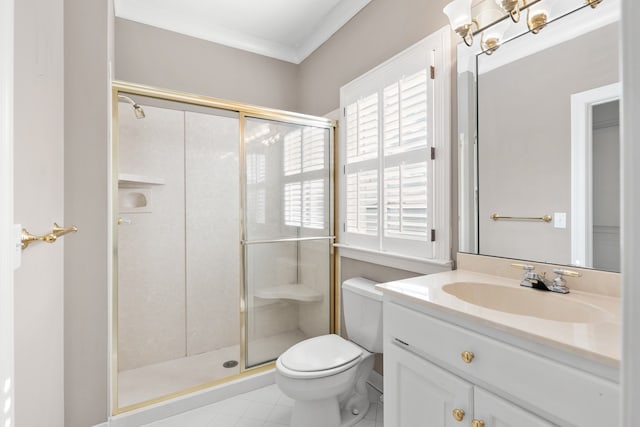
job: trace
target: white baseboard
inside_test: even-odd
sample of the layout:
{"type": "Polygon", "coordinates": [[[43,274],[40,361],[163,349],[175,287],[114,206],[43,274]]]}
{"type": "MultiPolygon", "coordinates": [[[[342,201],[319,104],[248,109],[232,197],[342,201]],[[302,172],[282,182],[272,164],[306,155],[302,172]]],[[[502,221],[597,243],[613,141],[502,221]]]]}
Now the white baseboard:
{"type": "Polygon", "coordinates": [[[98,424],[92,427],[109,427],[109,423],[107,422],[103,422],[105,423],[98,424]]]}

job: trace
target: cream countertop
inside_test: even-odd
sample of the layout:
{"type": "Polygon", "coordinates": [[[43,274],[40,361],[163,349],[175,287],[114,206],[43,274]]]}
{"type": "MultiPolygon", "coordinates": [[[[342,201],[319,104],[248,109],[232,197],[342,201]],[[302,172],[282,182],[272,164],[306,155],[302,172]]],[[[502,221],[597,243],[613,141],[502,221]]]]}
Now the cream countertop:
{"type": "Polygon", "coordinates": [[[519,280],[460,270],[452,271],[407,279],[376,285],[382,292],[393,299],[402,299],[421,306],[426,310],[437,309],[441,313],[459,316],[528,340],[551,346],[612,367],[618,367],[620,362],[621,342],[621,327],[620,298],[612,297],[572,290],[569,294],[561,294],[522,287],[519,280]],[[554,320],[496,310],[469,303],[443,290],[447,284],[469,282],[509,287],[508,293],[516,297],[515,292],[522,292],[523,299],[514,299],[513,311],[532,312],[531,307],[516,306],[526,301],[529,295],[538,302],[555,299],[550,305],[564,308],[565,313],[546,313],[544,317],[557,318],[573,318],[572,310],[581,310],[575,313],[577,318],[585,317],[583,311],[593,309],[595,321],[577,323],[554,320]],[[558,304],[558,300],[568,302],[558,304]]]}

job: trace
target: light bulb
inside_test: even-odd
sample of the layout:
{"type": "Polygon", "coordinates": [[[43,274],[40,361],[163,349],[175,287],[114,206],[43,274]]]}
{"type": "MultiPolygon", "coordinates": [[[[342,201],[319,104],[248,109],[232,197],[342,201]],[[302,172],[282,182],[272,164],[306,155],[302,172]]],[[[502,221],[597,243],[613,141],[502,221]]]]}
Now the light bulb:
{"type": "Polygon", "coordinates": [[[472,21],[471,16],[471,4],[472,0],[454,0],[445,7],[443,11],[448,17],[450,21],[450,24],[453,30],[458,30],[458,29],[467,25],[470,25],[472,21]]]}

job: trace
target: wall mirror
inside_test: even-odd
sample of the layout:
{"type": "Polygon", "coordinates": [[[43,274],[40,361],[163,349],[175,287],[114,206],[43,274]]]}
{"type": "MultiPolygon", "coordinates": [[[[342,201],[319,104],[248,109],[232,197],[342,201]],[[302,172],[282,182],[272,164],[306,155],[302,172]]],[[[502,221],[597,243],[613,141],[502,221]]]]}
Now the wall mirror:
{"type": "MultiPolygon", "coordinates": [[[[538,31],[528,31],[524,11],[521,23],[515,24],[509,17],[494,19],[504,41],[487,52],[486,34],[475,34],[476,43],[469,48],[462,42],[458,48],[458,99],[459,209],[460,251],[485,255],[592,268],[610,271],[620,271],[619,84],[619,1],[607,0],[592,8],[582,0],[541,0],[536,6],[546,7],[549,17],[546,26],[538,31]]],[[[475,5],[473,11],[479,18],[488,14],[482,7],[497,2],[486,0],[475,5]]]]}

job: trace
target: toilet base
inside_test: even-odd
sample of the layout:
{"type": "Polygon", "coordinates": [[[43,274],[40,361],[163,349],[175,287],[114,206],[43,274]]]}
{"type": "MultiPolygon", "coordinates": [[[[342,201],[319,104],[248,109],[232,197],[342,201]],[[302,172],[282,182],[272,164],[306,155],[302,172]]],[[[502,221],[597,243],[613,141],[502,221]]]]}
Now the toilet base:
{"type": "MultiPolygon", "coordinates": [[[[291,396],[295,400],[290,427],[349,427],[354,425],[364,418],[370,406],[366,384],[366,380],[373,367],[374,361],[374,353],[368,353],[356,368],[356,373],[353,385],[342,394],[324,399],[301,400],[291,396]]],[[[281,390],[287,394],[280,383],[281,390]]]]}
{"type": "Polygon", "coordinates": [[[354,425],[364,418],[368,411],[370,403],[365,395],[363,399],[352,400],[346,407],[342,409],[341,414],[341,423],[340,427],[349,427],[354,425]],[[354,414],[352,410],[357,409],[358,414],[354,414]]]}
{"type": "Polygon", "coordinates": [[[337,399],[335,397],[329,399],[309,401],[295,401],[291,421],[291,427],[319,427],[340,426],[340,412],[337,399]]]}
{"type": "Polygon", "coordinates": [[[354,425],[364,418],[369,408],[370,404],[367,398],[358,395],[354,395],[343,409],[339,408],[339,404],[336,398],[322,400],[308,401],[295,401],[290,427],[349,427],[354,425]]]}

